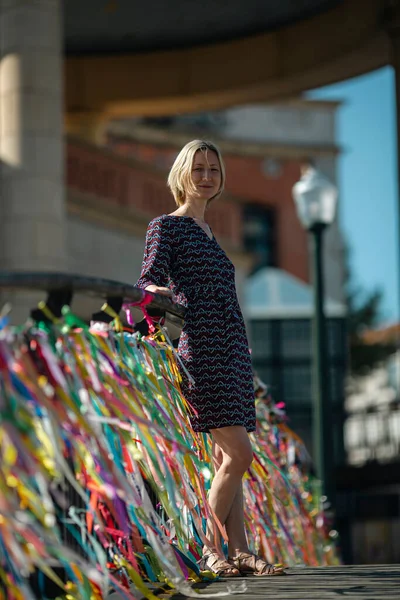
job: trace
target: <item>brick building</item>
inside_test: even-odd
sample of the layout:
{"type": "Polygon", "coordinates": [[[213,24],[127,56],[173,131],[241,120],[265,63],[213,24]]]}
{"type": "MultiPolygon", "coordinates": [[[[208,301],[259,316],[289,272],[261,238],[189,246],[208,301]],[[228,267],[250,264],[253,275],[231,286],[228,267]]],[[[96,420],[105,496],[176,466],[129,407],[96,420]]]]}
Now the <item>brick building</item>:
{"type": "MultiPolygon", "coordinates": [[[[214,229],[226,238],[232,238],[251,254],[251,272],[265,266],[277,267],[308,284],[309,278],[307,236],[298,219],[292,197],[292,187],[299,178],[301,164],[309,158],[334,181],[336,180],[336,161],[339,151],[335,141],[335,115],[338,102],[317,102],[298,99],[278,106],[255,106],[231,109],[225,112],[171,118],[117,122],[110,127],[108,141],[110,148],[119,155],[156,167],[166,174],[181,147],[193,138],[211,139],[221,147],[226,165],[227,179],[223,205],[220,201],[210,206],[208,218],[214,229]]],[[[343,298],[343,244],[337,221],[327,233],[325,255],[327,296],[340,302],[343,298]]],[[[173,201],[165,185],[153,194],[149,193],[148,202],[155,214],[174,210],[173,201]]]]}

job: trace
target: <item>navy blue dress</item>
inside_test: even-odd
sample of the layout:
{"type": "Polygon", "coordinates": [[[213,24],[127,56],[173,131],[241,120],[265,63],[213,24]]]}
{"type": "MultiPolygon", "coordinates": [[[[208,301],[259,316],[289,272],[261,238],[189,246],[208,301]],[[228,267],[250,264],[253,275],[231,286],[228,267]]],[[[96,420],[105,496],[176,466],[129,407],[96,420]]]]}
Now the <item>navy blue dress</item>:
{"type": "Polygon", "coordinates": [[[234,266],[214,237],[210,239],[204,230],[190,217],[185,216],[163,215],[151,221],[148,227],[141,275],[136,285],[142,289],[152,284],[170,288],[177,297],[177,302],[187,307],[185,319],[179,342],[178,352],[183,363],[195,382],[190,382],[180,366],[183,394],[194,409],[191,421],[194,431],[207,432],[211,429],[237,425],[243,426],[249,431],[255,431],[255,398],[251,360],[244,322],[236,294],[234,266]]]}

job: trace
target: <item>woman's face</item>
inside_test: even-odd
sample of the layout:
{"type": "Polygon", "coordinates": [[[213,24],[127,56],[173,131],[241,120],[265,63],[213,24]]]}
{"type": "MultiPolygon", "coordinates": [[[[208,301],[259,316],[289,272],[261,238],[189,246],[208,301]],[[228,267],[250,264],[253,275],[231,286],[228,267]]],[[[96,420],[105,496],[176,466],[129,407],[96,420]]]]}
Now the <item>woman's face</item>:
{"type": "Polygon", "coordinates": [[[221,170],[217,154],[211,150],[205,152],[198,150],[194,157],[191,174],[191,179],[196,191],[196,196],[205,200],[208,200],[217,194],[221,186],[221,170]]]}

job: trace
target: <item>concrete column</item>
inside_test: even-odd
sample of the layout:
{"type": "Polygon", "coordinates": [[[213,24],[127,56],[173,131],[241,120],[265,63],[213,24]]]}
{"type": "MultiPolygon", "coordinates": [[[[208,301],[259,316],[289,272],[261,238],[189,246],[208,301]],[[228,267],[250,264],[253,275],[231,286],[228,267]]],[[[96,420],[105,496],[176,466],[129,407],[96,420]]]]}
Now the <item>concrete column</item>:
{"type": "MultiPolygon", "coordinates": [[[[36,270],[67,271],[66,243],[66,226],[64,193],[63,88],[61,10],[61,0],[0,0],[0,270],[36,270]]],[[[15,301],[15,319],[22,318],[27,301],[18,297],[15,301]]]]}

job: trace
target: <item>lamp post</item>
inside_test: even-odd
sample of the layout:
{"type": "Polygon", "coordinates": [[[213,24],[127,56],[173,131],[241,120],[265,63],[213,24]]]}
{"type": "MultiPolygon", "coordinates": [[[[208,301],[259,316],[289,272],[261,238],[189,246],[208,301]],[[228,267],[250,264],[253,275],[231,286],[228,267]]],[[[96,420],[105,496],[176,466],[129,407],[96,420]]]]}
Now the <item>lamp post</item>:
{"type": "Polygon", "coordinates": [[[326,326],[324,310],[324,284],[322,255],[323,251],[323,235],[326,228],[334,221],[337,201],[337,191],[334,185],[313,167],[308,165],[303,168],[301,179],[293,186],[293,196],[296,205],[298,216],[303,226],[310,234],[312,261],[312,275],[314,291],[314,305],[312,351],[313,355],[313,451],[317,474],[322,484],[322,492],[333,502],[334,488],[332,484],[332,463],[333,447],[331,413],[329,386],[329,364],[328,360],[326,326]]]}

